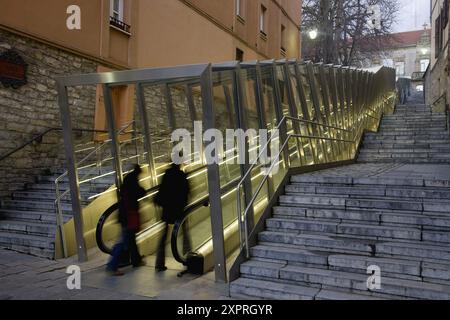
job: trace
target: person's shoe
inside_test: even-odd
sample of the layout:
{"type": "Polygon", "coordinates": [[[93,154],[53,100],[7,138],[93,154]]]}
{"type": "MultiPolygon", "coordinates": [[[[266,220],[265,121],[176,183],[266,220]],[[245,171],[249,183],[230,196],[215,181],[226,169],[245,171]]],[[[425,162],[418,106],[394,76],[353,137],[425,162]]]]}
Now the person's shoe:
{"type": "Polygon", "coordinates": [[[156,267],[156,269],[158,272],[162,272],[167,270],[167,267],[165,266],[161,266],[163,267],[156,267]]]}

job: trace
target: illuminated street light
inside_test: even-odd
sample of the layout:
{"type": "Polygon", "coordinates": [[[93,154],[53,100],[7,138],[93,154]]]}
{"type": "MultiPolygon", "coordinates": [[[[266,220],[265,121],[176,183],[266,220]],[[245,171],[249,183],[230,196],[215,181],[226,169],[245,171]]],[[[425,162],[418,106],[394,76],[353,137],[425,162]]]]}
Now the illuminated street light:
{"type": "Polygon", "coordinates": [[[421,51],[422,54],[424,55],[428,53],[428,49],[426,48],[422,48],[421,51]]]}
{"type": "Polygon", "coordinates": [[[308,34],[309,34],[310,39],[313,40],[317,38],[318,33],[316,29],[312,29],[314,30],[310,30],[308,34]]]}

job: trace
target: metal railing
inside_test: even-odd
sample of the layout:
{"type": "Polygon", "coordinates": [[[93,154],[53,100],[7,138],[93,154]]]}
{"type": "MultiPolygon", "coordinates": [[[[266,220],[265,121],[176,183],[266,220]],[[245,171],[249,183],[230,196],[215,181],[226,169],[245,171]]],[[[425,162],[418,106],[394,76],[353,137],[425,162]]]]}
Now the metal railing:
{"type": "MultiPolygon", "coordinates": [[[[260,178],[270,182],[272,189],[277,188],[279,183],[278,179],[288,167],[327,163],[355,157],[357,146],[365,129],[375,130],[387,95],[395,92],[395,71],[384,67],[375,72],[339,66],[318,64],[293,59],[221,63],[134,70],[62,77],[57,79],[62,124],[67,128],[64,132],[66,152],[69,156],[75,152],[71,132],[71,107],[66,89],[76,86],[94,85],[102,89],[109,131],[112,139],[112,153],[116,182],[122,179],[122,162],[113,109],[112,88],[117,85],[132,85],[135,89],[137,110],[144,138],[145,164],[149,166],[149,175],[155,183],[159,177],[155,165],[155,158],[163,166],[170,162],[166,158],[172,148],[154,147],[155,139],[170,136],[168,129],[173,129],[186,125],[190,134],[195,131],[194,121],[203,120],[201,134],[210,129],[266,130],[270,132],[278,126],[283,149],[271,152],[281,158],[284,163],[281,174],[262,178],[258,172],[249,179],[249,169],[260,170],[248,161],[250,153],[250,139],[238,144],[239,155],[246,162],[234,164],[234,160],[229,162],[207,164],[205,169],[207,181],[204,191],[209,195],[211,232],[216,279],[226,281],[226,261],[223,222],[235,214],[235,200],[231,203],[233,213],[222,201],[221,186],[230,181],[228,171],[238,168],[238,177],[245,177],[251,181],[242,182],[239,189],[244,191],[245,209],[256,200],[252,182],[260,184],[260,178]]],[[[77,252],[81,261],[87,259],[79,184],[76,178],[78,166],[71,156],[68,165],[77,252]]],[[[203,140],[199,150],[202,160],[208,142],[203,140]]],[[[240,211],[241,230],[246,228],[240,211]]],[[[268,164],[259,167],[267,171],[268,164]]],[[[219,145],[218,141],[211,142],[212,146],[219,145]]],[[[240,237],[244,238],[244,229],[240,237]]],[[[235,195],[233,189],[230,194],[235,195]]]]}
{"type": "MultiPolygon", "coordinates": [[[[1,156],[0,157],[0,161],[2,161],[14,154],[22,150],[28,146],[36,142],[40,143],[46,135],[52,132],[57,131],[61,131],[64,129],[60,127],[53,127],[45,130],[43,132],[28,140],[19,146],[15,148],[7,153],[1,156]]],[[[101,133],[105,133],[108,131],[98,130],[88,129],[78,128],[74,128],[73,131],[78,132],[86,132],[101,133]]]]}
{"type": "MultiPolygon", "coordinates": [[[[320,133],[313,136],[288,132],[277,154],[272,160],[270,167],[265,171],[264,176],[253,192],[251,198],[246,204],[243,211],[242,200],[242,193],[245,182],[252,174],[260,159],[265,156],[268,149],[274,139],[278,139],[278,135],[270,137],[265,145],[260,149],[260,153],[250,166],[236,187],[236,206],[238,218],[238,230],[241,250],[245,250],[245,255],[247,259],[250,257],[249,242],[249,237],[253,230],[249,230],[248,221],[248,216],[253,213],[253,207],[265,185],[271,179],[274,168],[278,165],[286,148],[291,140],[307,139],[316,141],[315,147],[320,149],[320,141],[326,140],[332,142],[330,148],[326,151],[334,154],[332,161],[336,161],[340,158],[352,159],[356,156],[358,144],[364,133],[364,129],[368,129],[369,120],[375,120],[376,124],[371,128],[378,127],[382,114],[386,111],[386,107],[393,108],[394,96],[394,92],[378,92],[381,98],[375,99],[374,106],[370,106],[369,100],[359,101],[360,105],[351,104],[347,110],[348,115],[353,113],[353,122],[350,129],[342,127],[333,126],[322,123],[286,116],[283,117],[276,129],[281,130],[286,127],[288,121],[292,122],[294,128],[296,123],[300,123],[309,124],[316,127],[315,131],[320,133]],[[350,138],[336,138],[337,134],[330,135],[329,129],[344,133],[350,134],[350,138]],[[339,155],[335,153],[341,143],[349,147],[339,150],[339,155]],[[325,128],[328,129],[327,135],[324,134],[325,128]]],[[[290,155],[284,159],[286,169],[291,168],[290,155]]],[[[329,158],[324,162],[331,162],[329,158]]],[[[315,145],[310,143],[311,148],[315,145]]],[[[270,194],[268,194],[270,200],[270,194]]]]}
{"type": "MultiPolygon", "coordinates": [[[[97,180],[106,176],[113,175],[115,171],[103,174],[101,171],[104,163],[112,160],[114,158],[111,156],[104,158],[102,156],[102,151],[107,145],[111,143],[111,139],[108,139],[99,144],[96,148],[95,146],[92,151],[77,163],[78,170],[80,171],[83,169],[91,168],[80,180],[79,185],[97,180]],[[97,175],[88,179],[96,169],[100,170],[100,174],[97,175]],[[95,158],[89,164],[87,162],[95,156],[95,158]]],[[[62,205],[62,201],[70,192],[70,187],[61,193],[60,182],[69,175],[67,170],[54,180],[55,190],[55,199],[54,204],[56,215],[56,225],[60,238],[60,240],[63,257],[67,257],[67,250],[64,229],[64,222],[62,205]]],[[[136,130],[126,131],[130,126],[135,124],[135,119],[122,127],[117,133],[119,136],[136,133],[136,130]]],[[[122,146],[132,142],[136,142],[143,139],[142,135],[121,142],[122,146]]],[[[122,163],[131,159],[138,158],[143,155],[137,154],[134,156],[122,159],[122,163]]],[[[83,148],[84,144],[77,152],[80,152],[93,149],[91,147],[87,148],[83,148]]],[[[97,132],[105,133],[105,131],[94,131],[97,132]]]]}

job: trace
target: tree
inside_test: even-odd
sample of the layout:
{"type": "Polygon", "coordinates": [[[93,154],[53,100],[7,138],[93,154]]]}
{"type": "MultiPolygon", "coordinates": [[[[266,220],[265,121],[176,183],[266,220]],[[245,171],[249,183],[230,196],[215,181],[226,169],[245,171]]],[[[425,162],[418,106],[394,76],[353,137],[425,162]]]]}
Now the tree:
{"type": "Polygon", "coordinates": [[[382,50],[382,36],[391,33],[399,8],[398,0],[304,0],[302,7],[303,50],[303,57],[318,62],[331,63],[345,65],[354,65],[363,50],[372,53],[382,50]],[[307,33],[312,30],[317,30],[317,39],[311,39],[307,33]]]}

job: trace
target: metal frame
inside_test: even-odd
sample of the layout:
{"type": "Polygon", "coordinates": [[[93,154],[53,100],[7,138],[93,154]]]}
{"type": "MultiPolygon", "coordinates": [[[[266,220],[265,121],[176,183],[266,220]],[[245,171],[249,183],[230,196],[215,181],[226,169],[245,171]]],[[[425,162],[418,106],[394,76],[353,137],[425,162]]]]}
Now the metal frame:
{"type": "MultiPolygon", "coordinates": [[[[79,261],[85,261],[87,257],[84,239],[82,210],[72,133],[71,119],[67,88],[72,86],[89,85],[101,85],[103,89],[117,190],[121,187],[123,171],[112,98],[111,87],[118,85],[135,85],[138,110],[142,124],[145,157],[153,184],[157,185],[155,160],[153,156],[148,114],[144,92],[144,85],[155,85],[163,87],[170,126],[175,130],[176,122],[170,86],[174,84],[184,85],[187,109],[192,120],[199,120],[193,98],[192,86],[200,87],[201,91],[204,130],[215,128],[214,90],[213,72],[232,71],[231,86],[222,84],[229,113],[235,112],[235,118],[230,115],[227,121],[236,128],[247,130],[246,92],[243,88],[243,69],[251,69],[255,76],[253,89],[259,126],[255,129],[267,129],[267,118],[263,90],[262,67],[272,74],[268,77],[273,94],[273,105],[276,118],[276,128],[280,130],[281,147],[278,156],[282,156],[285,168],[290,169],[290,147],[298,154],[300,166],[308,165],[304,143],[308,140],[313,164],[328,163],[352,158],[362,133],[368,122],[368,117],[379,117],[390,103],[393,81],[389,80],[394,74],[385,68],[376,74],[338,66],[317,64],[293,60],[269,60],[240,63],[235,61],[212,65],[204,64],[166,68],[158,68],[61,77],[57,79],[59,105],[61,112],[71,198],[79,261]],[[286,90],[288,115],[284,115],[281,90],[286,90]],[[308,105],[303,80],[308,82],[312,105],[308,105]],[[288,132],[287,121],[292,121],[293,134],[288,132]],[[306,68],[305,80],[299,68],[306,68]],[[295,145],[289,146],[290,139],[296,139],[295,145]],[[301,105],[296,105],[295,93],[301,105]],[[285,82],[282,89],[278,80],[285,82]],[[312,119],[310,107],[314,109],[312,119]],[[292,85],[295,78],[296,88],[292,85]],[[321,152],[323,159],[318,159],[321,152]],[[302,114],[299,118],[299,109],[302,114]]],[[[245,162],[240,168],[242,179],[237,188],[237,207],[241,244],[248,254],[248,237],[255,226],[253,204],[266,182],[269,200],[274,193],[274,180],[271,175],[266,175],[257,186],[256,190],[252,190],[251,176],[257,164],[248,162],[249,144],[246,140],[238,149],[245,154],[245,162]],[[242,212],[241,194],[244,190],[244,211],[242,212]]],[[[207,164],[207,173],[216,282],[227,282],[226,264],[219,168],[219,164],[207,164]]],[[[260,146],[258,160],[274,138],[273,135],[264,147],[260,146]]]]}

